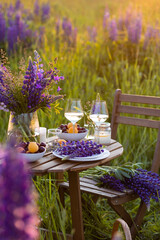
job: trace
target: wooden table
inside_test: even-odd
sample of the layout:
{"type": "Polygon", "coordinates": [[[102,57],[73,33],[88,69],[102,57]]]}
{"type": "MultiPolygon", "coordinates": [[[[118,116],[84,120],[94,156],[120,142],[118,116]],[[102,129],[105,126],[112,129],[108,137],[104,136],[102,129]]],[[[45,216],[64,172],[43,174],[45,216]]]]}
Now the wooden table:
{"type": "Polygon", "coordinates": [[[30,163],[31,172],[35,175],[43,175],[49,173],[57,173],[61,177],[63,173],[67,171],[68,172],[69,180],[69,185],[71,204],[72,222],[72,226],[75,231],[74,238],[74,240],[84,240],[83,222],[82,215],[82,209],[81,200],[80,187],[79,172],[80,172],[99,165],[103,165],[115,158],[119,157],[123,153],[123,149],[122,145],[114,140],[111,140],[111,142],[107,147],[106,145],[106,149],[110,151],[110,155],[105,159],[97,161],[91,162],[75,162],[67,160],[63,161],[60,159],[56,157],[51,153],[46,154],[44,157],[37,161],[33,163],[30,163]]]}

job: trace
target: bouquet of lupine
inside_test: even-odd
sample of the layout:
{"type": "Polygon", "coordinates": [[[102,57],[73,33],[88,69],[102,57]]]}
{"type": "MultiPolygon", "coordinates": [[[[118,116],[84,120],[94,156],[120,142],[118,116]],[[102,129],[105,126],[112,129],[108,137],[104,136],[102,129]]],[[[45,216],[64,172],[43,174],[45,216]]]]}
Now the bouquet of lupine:
{"type": "MultiPolygon", "coordinates": [[[[29,57],[29,62],[27,70],[23,76],[23,73],[17,75],[13,75],[9,69],[1,62],[0,69],[0,108],[6,111],[11,111],[15,116],[24,113],[29,113],[34,112],[39,109],[45,111],[51,108],[52,105],[54,105],[55,101],[62,98],[62,95],[58,95],[50,94],[51,89],[53,92],[53,87],[56,86],[56,93],[60,91],[61,89],[59,85],[60,80],[64,80],[64,76],[58,76],[59,70],[51,64],[51,69],[48,71],[44,71],[40,56],[36,50],[34,52],[35,57],[33,62],[31,57],[29,57]]],[[[55,110],[57,111],[60,109],[56,103],[55,110]]]]}
{"type": "Polygon", "coordinates": [[[149,210],[150,206],[150,199],[154,199],[158,202],[159,201],[160,191],[160,176],[156,173],[149,171],[140,168],[140,164],[139,163],[137,164],[125,164],[121,166],[101,166],[103,167],[98,166],[93,169],[90,169],[84,172],[85,175],[92,176],[97,180],[99,186],[101,186],[114,189],[115,190],[123,192],[126,189],[132,189],[135,193],[139,195],[139,196],[146,205],[149,210]]]}

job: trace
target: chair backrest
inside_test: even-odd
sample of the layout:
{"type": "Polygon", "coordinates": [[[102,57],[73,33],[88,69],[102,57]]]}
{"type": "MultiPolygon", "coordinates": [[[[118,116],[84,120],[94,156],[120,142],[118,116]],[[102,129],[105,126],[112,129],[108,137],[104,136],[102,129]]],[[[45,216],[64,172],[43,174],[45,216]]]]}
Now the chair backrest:
{"type": "Polygon", "coordinates": [[[151,170],[155,172],[158,172],[160,165],[160,97],[148,96],[141,95],[123,94],[122,93],[120,89],[117,89],[115,93],[114,103],[113,107],[111,125],[112,133],[111,135],[112,139],[116,139],[118,124],[124,124],[131,125],[140,126],[159,129],[157,141],[155,149],[154,156],[152,163],[152,167],[151,170]],[[135,115],[139,115],[144,116],[144,118],[136,117],[135,116],[135,115]],[[157,107],[159,108],[153,108],[153,105],[157,107]],[[125,116],[125,114],[129,114],[129,116],[125,116]],[[141,104],[142,106],[139,105],[141,104]],[[154,120],[152,119],[155,118],[154,120]]]}

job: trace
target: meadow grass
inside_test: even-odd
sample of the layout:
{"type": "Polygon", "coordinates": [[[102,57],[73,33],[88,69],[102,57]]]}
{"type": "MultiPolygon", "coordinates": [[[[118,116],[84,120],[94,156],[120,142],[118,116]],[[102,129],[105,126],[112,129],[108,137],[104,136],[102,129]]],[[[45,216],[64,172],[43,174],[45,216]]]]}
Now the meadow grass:
{"type": "MultiPolygon", "coordinates": [[[[102,25],[104,10],[107,4],[110,11],[111,15],[116,17],[122,12],[131,4],[137,10],[141,9],[143,14],[144,28],[150,23],[154,25],[159,17],[160,4],[158,0],[134,1],[103,0],[99,1],[95,0],[67,0],[50,1],[52,14],[50,20],[46,24],[46,31],[44,48],[40,49],[36,45],[29,49],[20,49],[19,52],[10,57],[10,63],[12,71],[17,71],[18,62],[24,55],[27,65],[27,57],[34,54],[32,50],[36,47],[42,57],[45,66],[56,57],[58,57],[58,68],[65,77],[65,81],[61,85],[64,96],[64,100],[60,100],[60,106],[65,109],[66,99],[70,97],[76,97],[82,99],[82,105],[89,110],[89,106],[86,106],[88,101],[92,101],[96,97],[96,93],[99,92],[102,99],[107,101],[109,112],[109,122],[111,118],[115,89],[120,88],[125,93],[159,96],[160,90],[160,65],[159,48],[155,43],[151,44],[144,52],[143,45],[143,37],[138,45],[132,44],[127,41],[126,36],[115,43],[105,39],[102,29],[102,25]],[[54,24],[58,17],[62,18],[65,16],[69,17],[74,25],[78,27],[77,48],[68,48],[60,39],[59,50],[56,49],[56,41],[54,24]],[[86,30],[87,26],[96,26],[98,30],[97,42],[90,42],[86,30]]],[[[71,232],[70,204],[68,195],[66,198],[66,212],[62,207],[59,200],[57,189],[50,176],[36,178],[35,184],[39,193],[39,203],[40,215],[43,220],[44,226],[51,230],[60,231],[64,234],[71,232]]],[[[118,140],[124,147],[124,155],[113,161],[114,165],[126,162],[142,162],[144,168],[149,169],[153,155],[154,148],[157,135],[156,130],[136,128],[134,127],[129,128],[124,126],[119,128],[118,133],[118,140]]],[[[85,237],[87,240],[94,239],[110,239],[110,235],[113,223],[118,216],[110,209],[105,200],[99,199],[96,205],[93,203],[91,197],[83,194],[83,212],[85,231],[85,237]]],[[[151,202],[151,209],[146,215],[143,226],[138,239],[145,239],[156,240],[160,239],[160,232],[159,203],[151,202]]],[[[43,112],[39,112],[39,117],[40,125],[49,128],[57,127],[62,123],[66,123],[63,109],[57,116],[52,108],[50,115],[46,116],[43,112]]],[[[5,143],[9,114],[0,111],[0,120],[1,128],[0,141],[5,143]]],[[[138,199],[135,203],[129,203],[128,206],[131,210],[133,216],[137,208],[138,199]]],[[[29,8],[33,7],[33,2],[29,0],[23,2],[25,6],[29,8]]],[[[79,123],[84,124],[84,119],[79,123]]],[[[0,4],[4,2],[0,0],[0,4]]]]}

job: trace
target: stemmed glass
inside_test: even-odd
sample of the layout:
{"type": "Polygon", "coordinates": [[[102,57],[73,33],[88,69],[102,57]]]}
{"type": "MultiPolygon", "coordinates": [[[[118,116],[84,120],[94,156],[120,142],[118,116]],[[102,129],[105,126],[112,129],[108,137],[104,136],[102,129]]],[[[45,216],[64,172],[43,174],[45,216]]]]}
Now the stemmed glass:
{"type": "Polygon", "coordinates": [[[97,127],[98,131],[98,143],[99,141],[99,128],[101,124],[101,123],[105,122],[108,118],[109,117],[106,101],[100,100],[99,94],[96,100],[92,102],[92,106],[90,112],[90,119],[94,122],[97,127]]]}
{"type": "Polygon", "coordinates": [[[77,99],[69,99],[68,98],[67,103],[65,110],[65,116],[71,123],[72,121],[73,127],[73,133],[75,129],[75,123],[80,120],[83,116],[84,115],[83,112],[81,104],[81,100],[77,99]]]}

